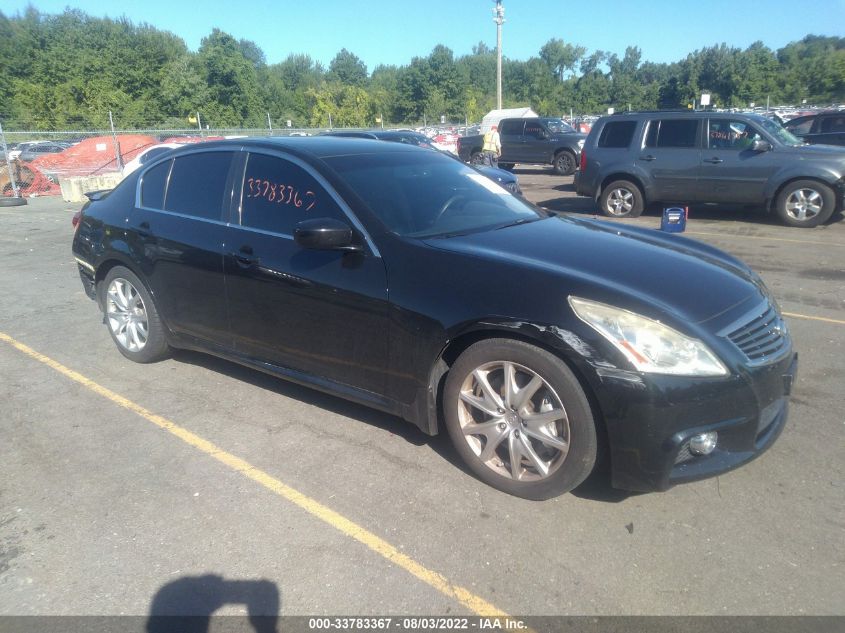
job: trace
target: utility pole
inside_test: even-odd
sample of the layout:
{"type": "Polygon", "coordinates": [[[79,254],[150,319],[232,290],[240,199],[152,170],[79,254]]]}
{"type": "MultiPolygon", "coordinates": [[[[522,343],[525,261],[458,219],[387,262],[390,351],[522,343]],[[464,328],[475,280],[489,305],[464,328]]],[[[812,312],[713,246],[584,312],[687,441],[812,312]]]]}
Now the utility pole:
{"type": "Polygon", "coordinates": [[[493,9],[493,20],[497,26],[497,84],[496,88],[497,100],[497,109],[502,109],[502,26],[505,21],[504,14],[505,9],[502,5],[502,0],[494,0],[496,5],[493,9]]]}

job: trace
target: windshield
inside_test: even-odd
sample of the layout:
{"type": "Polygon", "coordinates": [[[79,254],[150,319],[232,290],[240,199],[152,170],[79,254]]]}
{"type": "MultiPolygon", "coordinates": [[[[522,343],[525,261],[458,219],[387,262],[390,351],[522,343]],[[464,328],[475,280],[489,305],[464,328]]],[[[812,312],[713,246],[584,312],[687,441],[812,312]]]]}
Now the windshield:
{"type": "Polygon", "coordinates": [[[576,131],[570,125],[559,119],[543,119],[542,121],[552,134],[569,133],[573,133],[576,131]]]}
{"type": "Polygon", "coordinates": [[[802,145],[804,142],[795,136],[781,125],[773,120],[762,117],[756,121],[764,130],[774,137],[780,142],[786,145],[802,145]]]}
{"type": "Polygon", "coordinates": [[[329,157],[324,159],[370,208],[391,231],[403,236],[423,238],[448,236],[476,232],[547,217],[546,213],[514,196],[490,179],[460,162],[434,152],[381,152],[374,154],[329,157]]]}

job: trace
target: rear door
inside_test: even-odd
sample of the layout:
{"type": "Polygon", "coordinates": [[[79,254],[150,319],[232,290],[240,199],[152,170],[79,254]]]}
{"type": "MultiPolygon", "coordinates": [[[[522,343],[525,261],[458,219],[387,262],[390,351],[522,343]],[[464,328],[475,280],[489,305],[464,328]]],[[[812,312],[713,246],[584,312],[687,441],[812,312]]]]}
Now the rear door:
{"type": "Polygon", "coordinates": [[[742,119],[714,118],[708,119],[706,132],[707,146],[703,152],[699,179],[701,190],[701,200],[708,202],[746,204],[759,204],[765,201],[764,189],[769,179],[779,169],[779,162],[775,151],[758,152],[752,151],[751,146],[755,140],[770,140],[752,124],[742,119]]]}
{"type": "Polygon", "coordinates": [[[654,200],[685,203],[697,201],[699,192],[698,182],[701,154],[699,140],[700,118],[684,117],[682,118],[666,118],[650,120],[647,125],[644,145],[639,152],[638,159],[642,168],[650,172],[654,189],[649,197],[654,200]]]}
{"type": "Polygon", "coordinates": [[[525,158],[525,140],[523,134],[524,124],[524,120],[520,119],[504,119],[499,126],[500,141],[502,146],[502,154],[499,159],[502,162],[522,162],[525,158]]]}
{"type": "Polygon", "coordinates": [[[167,326],[176,333],[199,339],[205,342],[228,347],[230,343],[223,271],[222,247],[225,236],[224,210],[231,195],[231,167],[233,151],[196,151],[158,164],[142,174],[138,203],[129,218],[127,237],[133,251],[138,253],[153,295],[167,326]]]}
{"type": "Polygon", "coordinates": [[[820,115],[817,127],[814,127],[813,133],[809,134],[806,140],[813,143],[820,144],[845,145],[845,113],[841,114],[820,115]]]}
{"type": "Polygon", "coordinates": [[[243,155],[234,206],[235,216],[226,237],[225,275],[235,350],[247,357],[383,395],[385,389],[389,334],[386,272],[382,259],[371,244],[362,252],[305,249],[293,240],[297,223],[305,219],[334,218],[353,226],[362,235],[361,228],[339,196],[313,168],[296,158],[282,154],[253,152],[243,155]]]}

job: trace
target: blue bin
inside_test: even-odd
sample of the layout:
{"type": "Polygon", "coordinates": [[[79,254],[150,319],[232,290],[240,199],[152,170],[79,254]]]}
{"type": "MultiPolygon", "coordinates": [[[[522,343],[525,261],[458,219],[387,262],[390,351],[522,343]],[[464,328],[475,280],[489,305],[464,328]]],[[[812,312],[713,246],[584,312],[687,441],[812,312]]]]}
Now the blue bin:
{"type": "Polygon", "coordinates": [[[663,212],[660,229],[666,232],[679,233],[685,231],[688,212],[687,207],[666,207],[663,212]]]}

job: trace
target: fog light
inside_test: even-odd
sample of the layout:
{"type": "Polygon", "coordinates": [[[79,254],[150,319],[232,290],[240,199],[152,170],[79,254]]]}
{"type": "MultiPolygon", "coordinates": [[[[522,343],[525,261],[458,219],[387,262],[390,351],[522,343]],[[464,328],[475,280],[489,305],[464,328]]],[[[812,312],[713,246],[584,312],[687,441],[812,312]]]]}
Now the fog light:
{"type": "Polygon", "coordinates": [[[703,456],[712,453],[716,446],[718,436],[717,432],[708,432],[696,435],[690,438],[689,445],[689,449],[692,454],[699,456],[703,456]]]}

